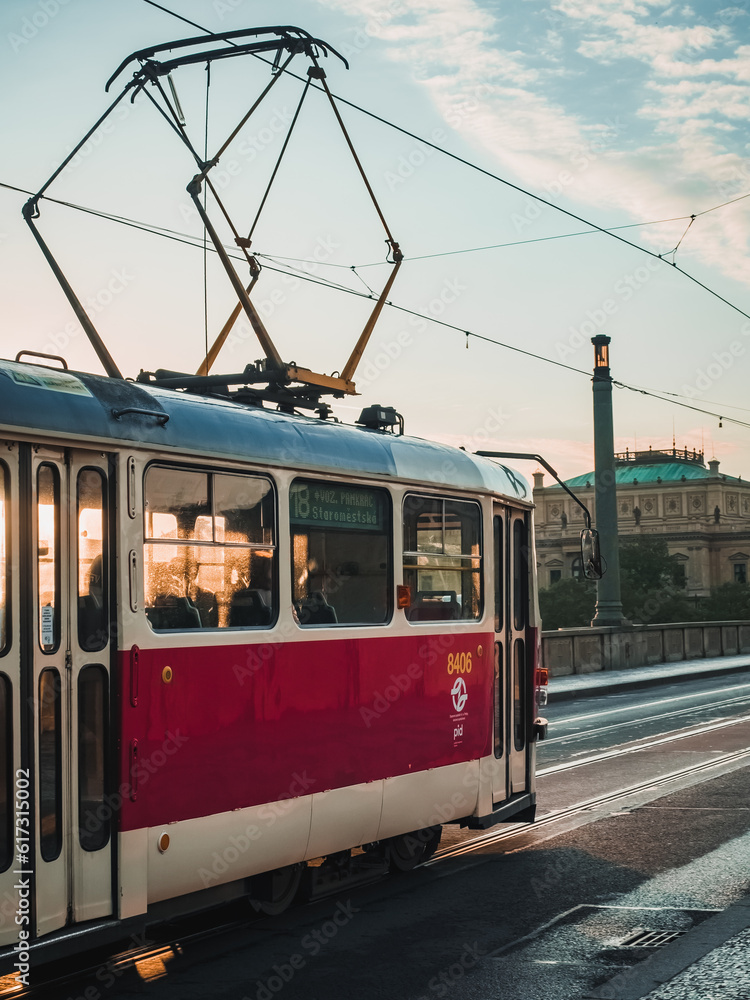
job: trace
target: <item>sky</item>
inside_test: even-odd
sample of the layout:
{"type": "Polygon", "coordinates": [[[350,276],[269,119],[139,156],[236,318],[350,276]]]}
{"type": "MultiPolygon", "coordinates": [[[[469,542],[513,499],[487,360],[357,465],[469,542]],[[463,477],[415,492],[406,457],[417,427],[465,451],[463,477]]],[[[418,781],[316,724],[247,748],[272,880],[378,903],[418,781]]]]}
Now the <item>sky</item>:
{"type": "MultiPolygon", "coordinates": [[[[750,158],[750,1],[730,5],[639,0],[282,0],[168,0],[162,5],[214,32],[285,23],[302,27],[346,56],[350,69],[332,54],[322,60],[331,90],[384,121],[344,104],[339,107],[389,227],[406,256],[388,301],[459,329],[386,307],[355,377],[361,396],[335,403],[334,413],[350,422],[371,402],[395,406],[404,416],[407,433],[466,447],[540,453],[565,477],[592,469],[591,335],[611,335],[611,374],[630,387],[613,389],[616,450],[685,446],[720,458],[722,472],[750,478],[750,294],[750,158]]],[[[359,292],[378,292],[389,275],[384,231],[323,96],[309,93],[252,239],[264,269],[252,296],[283,359],[327,374],[342,369],[373,305],[368,300],[325,286],[330,281],[359,292]]],[[[4,0],[0,7],[0,183],[36,192],[109,104],[104,84],[122,60],[137,49],[201,33],[144,0],[4,0]]],[[[193,372],[234,306],[233,292],[215,256],[198,248],[42,200],[39,226],[124,375],[160,368],[193,372]]],[[[203,229],[185,189],[196,169],[193,158],[142,93],[131,106],[128,97],[46,192],[51,197],[201,239],[203,229]]],[[[23,349],[63,355],[74,370],[102,370],[20,214],[25,195],[0,186],[0,357],[13,358],[23,349]]],[[[212,177],[241,233],[249,231],[303,89],[299,80],[282,78],[219,160],[212,177]]],[[[193,145],[204,151],[208,89],[208,155],[214,154],[271,77],[268,65],[246,56],[213,63],[208,88],[205,64],[181,67],[172,75],[193,145]]],[[[246,323],[239,321],[213,370],[237,372],[262,354],[246,323]]],[[[308,62],[298,55],[290,67],[304,77],[308,62]]],[[[232,238],[214,211],[223,239],[232,238]]],[[[135,64],[113,86],[125,85],[135,64]]]]}

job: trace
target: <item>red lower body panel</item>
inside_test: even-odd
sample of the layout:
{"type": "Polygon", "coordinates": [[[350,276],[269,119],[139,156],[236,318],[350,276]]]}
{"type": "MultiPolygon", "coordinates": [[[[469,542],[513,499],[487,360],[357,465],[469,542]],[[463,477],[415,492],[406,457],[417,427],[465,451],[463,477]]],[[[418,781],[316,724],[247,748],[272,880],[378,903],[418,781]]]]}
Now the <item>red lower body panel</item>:
{"type": "Polygon", "coordinates": [[[491,752],[493,634],[460,632],[454,634],[227,645],[138,651],[137,678],[133,677],[130,651],[121,654],[121,740],[120,759],[121,828],[127,830],[203,816],[479,758],[491,752]]]}

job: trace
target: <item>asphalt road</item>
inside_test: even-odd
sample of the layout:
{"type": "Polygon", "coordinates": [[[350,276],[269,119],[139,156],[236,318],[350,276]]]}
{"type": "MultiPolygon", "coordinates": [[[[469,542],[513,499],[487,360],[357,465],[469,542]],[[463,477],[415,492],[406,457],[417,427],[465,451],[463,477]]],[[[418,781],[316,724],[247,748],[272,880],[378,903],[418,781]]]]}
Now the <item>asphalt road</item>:
{"type": "Polygon", "coordinates": [[[539,769],[581,756],[587,755],[641,738],[654,737],[678,729],[737,715],[750,714],[750,667],[747,672],[695,680],[678,680],[671,683],[640,689],[616,692],[568,701],[554,701],[543,710],[550,723],[549,738],[539,745],[537,759],[539,769]]]}
{"type": "Polygon", "coordinates": [[[750,772],[746,761],[723,759],[750,744],[750,722],[729,723],[750,713],[750,673],[551,705],[551,738],[540,754],[540,823],[499,841],[445,838],[467,854],[439,856],[427,867],[291,911],[275,919],[258,920],[213,938],[155,950],[147,961],[108,973],[106,964],[53,997],[92,1000],[152,997],[156,1000],[267,1000],[277,996],[289,1000],[415,1000],[449,997],[453,1000],[574,1000],[641,962],[653,949],[626,943],[642,931],[674,936],[710,917],[750,891],[750,772]],[[636,788],[600,804],[584,805],[601,794],[636,788]],[[656,743],[681,729],[694,733],[674,742],[656,743]],[[666,786],[658,784],[665,774],[675,775],[666,786]],[[633,752],[633,740],[646,747],[633,752]]]}

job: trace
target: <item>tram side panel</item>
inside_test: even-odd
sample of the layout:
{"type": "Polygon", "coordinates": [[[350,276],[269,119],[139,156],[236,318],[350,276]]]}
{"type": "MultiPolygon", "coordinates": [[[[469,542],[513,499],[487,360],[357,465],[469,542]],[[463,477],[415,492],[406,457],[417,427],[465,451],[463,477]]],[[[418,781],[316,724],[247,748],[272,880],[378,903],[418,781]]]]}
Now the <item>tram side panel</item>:
{"type": "MultiPolygon", "coordinates": [[[[450,692],[455,683],[443,656],[431,654],[428,636],[304,641],[282,645],[241,685],[235,668],[266,644],[142,649],[139,655],[138,705],[129,712],[121,763],[135,787],[122,803],[121,827],[126,840],[148,829],[149,900],[205,887],[205,883],[222,882],[458,818],[474,807],[476,782],[464,779],[489,747],[489,656],[476,657],[477,646],[492,644],[475,633],[456,642],[455,647],[470,645],[475,663],[457,706],[450,692]],[[422,673],[406,691],[391,691],[411,665],[422,673]],[[164,832],[171,838],[168,850],[155,853],[164,832]],[[172,671],[171,682],[163,681],[166,666],[172,671]],[[382,710],[373,721],[374,704],[382,710]]],[[[129,695],[129,656],[125,652],[121,665],[123,703],[129,695]]]]}
{"type": "MultiPolygon", "coordinates": [[[[134,468],[124,455],[120,480],[122,621],[119,659],[120,723],[120,795],[121,916],[142,912],[150,902],[431,825],[460,819],[478,809],[479,761],[492,755],[493,636],[482,621],[406,626],[400,611],[389,626],[376,630],[336,628],[304,631],[282,614],[274,629],[243,633],[153,633],[145,621],[142,560],[143,458],[134,468]]],[[[281,594],[290,584],[282,529],[279,561],[281,594]]],[[[286,502],[286,491],[280,487],[280,509],[286,502]]]]}

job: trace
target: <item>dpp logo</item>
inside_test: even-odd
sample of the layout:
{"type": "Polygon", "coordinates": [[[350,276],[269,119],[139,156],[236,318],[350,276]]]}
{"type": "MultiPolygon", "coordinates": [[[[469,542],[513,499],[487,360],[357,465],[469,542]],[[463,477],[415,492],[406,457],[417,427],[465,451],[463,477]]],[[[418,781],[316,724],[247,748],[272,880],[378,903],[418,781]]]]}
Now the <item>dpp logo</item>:
{"type": "Polygon", "coordinates": [[[451,690],[453,702],[456,712],[462,712],[467,701],[468,697],[465,680],[459,676],[455,681],[451,690]]]}

